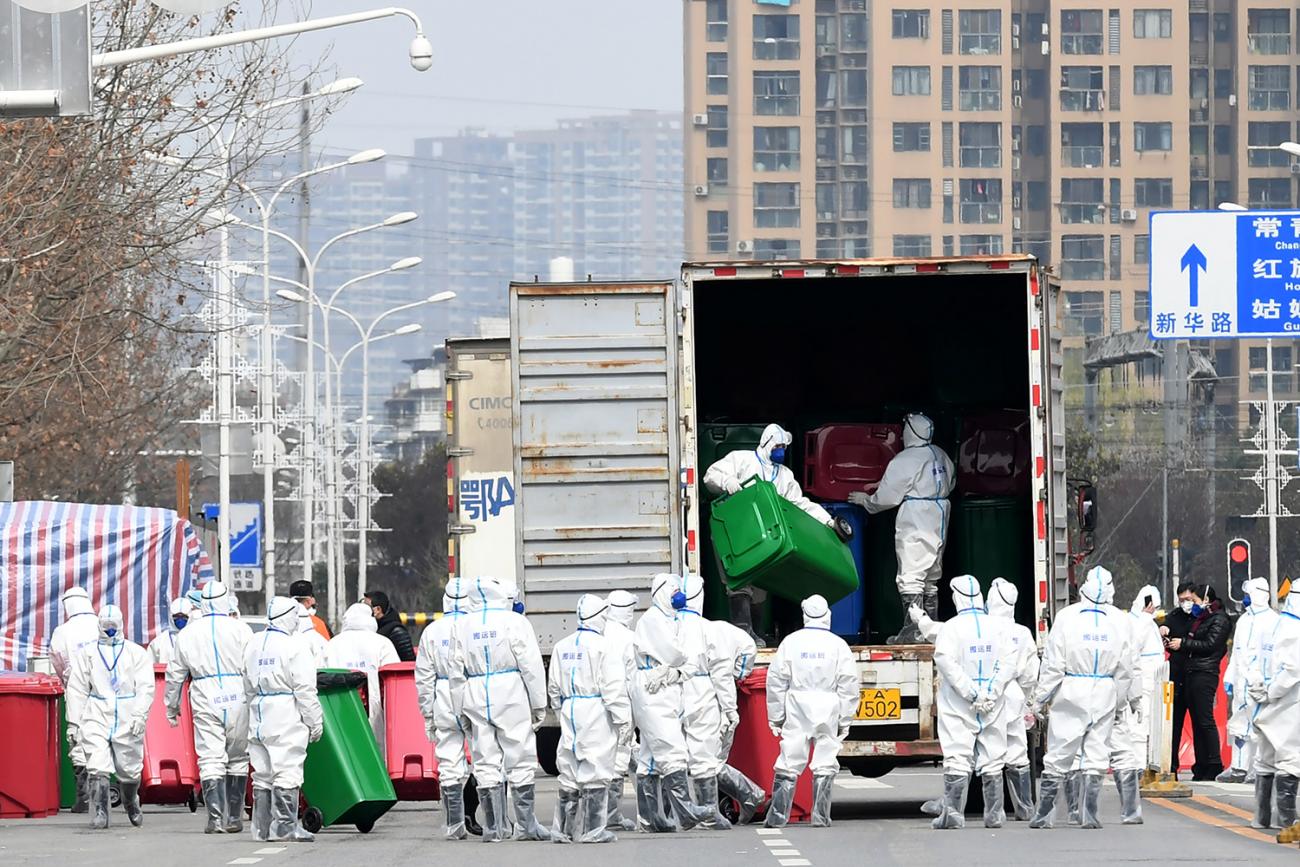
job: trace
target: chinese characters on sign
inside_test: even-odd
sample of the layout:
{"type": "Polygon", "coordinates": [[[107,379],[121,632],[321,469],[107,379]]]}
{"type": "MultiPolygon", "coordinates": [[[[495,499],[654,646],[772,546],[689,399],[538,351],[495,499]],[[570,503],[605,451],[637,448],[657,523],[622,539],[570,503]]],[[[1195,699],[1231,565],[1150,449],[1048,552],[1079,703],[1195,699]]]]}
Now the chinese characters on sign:
{"type": "Polygon", "coordinates": [[[464,479],[460,483],[460,504],[468,518],[474,522],[483,522],[489,517],[499,517],[503,508],[514,505],[514,490],[509,477],[503,475],[493,478],[464,479]]]}

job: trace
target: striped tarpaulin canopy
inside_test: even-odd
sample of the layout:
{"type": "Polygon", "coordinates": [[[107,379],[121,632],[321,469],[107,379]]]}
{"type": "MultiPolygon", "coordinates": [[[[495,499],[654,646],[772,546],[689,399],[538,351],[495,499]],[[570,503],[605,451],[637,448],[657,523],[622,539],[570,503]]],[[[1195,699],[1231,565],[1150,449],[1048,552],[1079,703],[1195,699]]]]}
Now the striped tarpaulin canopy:
{"type": "Polygon", "coordinates": [[[24,670],[29,656],[47,654],[50,635],[61,621],[60,596],[68,587],[85,587],[96,610],[109,603],[122,608],[128,638],[145,646],[168,621],[169,601],[216,576],[191,524],[170,509],[35,501],[0,504],[0,670],[24,670]]]}

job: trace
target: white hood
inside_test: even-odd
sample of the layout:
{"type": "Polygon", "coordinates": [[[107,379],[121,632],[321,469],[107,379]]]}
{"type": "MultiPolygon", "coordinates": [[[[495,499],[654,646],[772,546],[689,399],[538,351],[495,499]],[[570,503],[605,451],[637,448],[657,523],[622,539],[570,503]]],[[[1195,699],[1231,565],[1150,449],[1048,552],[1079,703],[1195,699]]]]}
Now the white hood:
{"type": "Polygon", "coordinates": [[[1088,572],[1084,583],[1080,589],[1080,595],[1086,601],[1093,604],[1107,604],[1108,598],[1113,598],[1113,579],[1111,573],[1103,567],[1097,566],[1088,572]]]}
{"type": "Polygon", "coordinates": [[[934,431],[934,424],[928,417],[920,413],[913,413],[905,417],[903,429],[903,443],[905,448],[911,448],[928,445],[933,441],[934,431]]]}
{"type": "Polygon", "coordinates": [[[267,609],[268,627],[290,635],[295,634],[298,629],[298,612],[301,607],[296,601],[290,598],[277,596],[272,599],[267,609]]]}
{"type": "Polygon", "coordinates": [[[364,603],[354,603],[346,609],[343,619],[342,631],[377,632],[377,623],[374,617],[372,608],[364,603]]]}
{"type": "Polygon", "coordinates": [[[599,634],[604,634],[609,607],[608,602],[601,597],[593,594],[584,594],[579,600],[576,611],[580,627],[591,630],[599,634]]]}
{"type": "Polygon", "coordinates": [[[756,451],[761,462],[766,465],[771,465],[771,451],[778,446],[790,446],[792,442],[792,435],[777,424],[773,423],[766,426],[763,432],[756,451]]]}
{"type": "Polygon", "coordinates": [[[831,620],[830,608],[825,598],[820,595],[815,594],[804,599],[801,604],[804,626],[814,628],[829,629],[831,620]]]}
{"type": "Polygon", "coordinates": [[[1268,580],[1262,577],[1258,577],[1246,582],[1243,589],[1250,597],[1251,601],[1250,610],[1257,612],[1266,610],[1270,607],[1271,589],[1268,580]]]}
{"type": "Polygon", "coordinates": [[[1018,590],[1016,586],[1003,578],[999,577],[992,582],[987,598],[988,612],[991,616],[1000,617],[1010,620],[1015,620],[1015,608],[1018,597],[1018,590]]]}
{"type": "Polygon", "coordinates": [[[610,606],[608,618],[611,622],[618,623],[630,629],[632,628],[635,611],[638,599],[635,595],[623,590],[614,590],[606,598],[610,606]]]}
{"type": "Polygon", "coordinates": [[[1146,605],[1145,600],[1149,595],[1152,599],[1154,606],[1158,609],[1161,603],[1161,597],[1158,589],[1152,585],[1144,585],[1138,592],[1135,597],[1130,609],[1131,613],[1137,615],[1144,614],[1146,605]]]}
{"type": "Polygon", "coordinates": [[[982,590],[977,579],[969,575],[964,575],[951,578],[950,588],[955,609],[958,614],[973,609],[983,611],[984,607],[984,602],[982,590]]]}

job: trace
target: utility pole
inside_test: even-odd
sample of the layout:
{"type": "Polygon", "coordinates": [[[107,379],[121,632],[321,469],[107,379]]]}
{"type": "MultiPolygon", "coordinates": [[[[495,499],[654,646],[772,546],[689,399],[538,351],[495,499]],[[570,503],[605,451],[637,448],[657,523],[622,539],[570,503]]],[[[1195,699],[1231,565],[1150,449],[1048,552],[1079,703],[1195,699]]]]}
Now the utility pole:
{"type": "MultiPolygon", "coordinates": [[[[302,461],[303,472],[300,476],[301,506],[303,510],[302,578],[311,582],[314,561],[313,530],[315,500],[314,495],[315,474],[311,464],[316,460],[317,443],[313,441],[316,428],[315,419],[310,415],[315,412],[313,366],[311,362],[313,350],[310,342],[303,342],[298,367],[306,372],[303,379],[303,394],[299,401],[307,414],[300,435],[299,448],[303,450],[302,461]]],[[[299,191],[297,236],[301,249],[310,250],[310,193],[309,178],[305,176],[311,164],[310,124],[311,120],[310,103],[304,100],[301,108],[300,121],[299,172],[304,174],[299,191]]],[[[299,312],[304,334],[311,336],[314,311],[312,305],[306,303],[299,312]]],[[[297,282],[304,285],[310,285],[307,260],[299,257],[297,282]]],[[[308,91],[308,84],[304,80],[303,87],[304,94],[308,91]]]]}
{"type": "Polygon", "coordinates": [[[1269,552],[1269,576],[1271,599],[1278,599],[1277,519],[1280,502],[1278,467],[1277,409],[1274,396],[1274,366],[1272,337],[1266,340],[1266,398],[1265,431],[1266,442],[1265,467],[1266,478],[1265,503],[1268,514],[1269,552]]]}

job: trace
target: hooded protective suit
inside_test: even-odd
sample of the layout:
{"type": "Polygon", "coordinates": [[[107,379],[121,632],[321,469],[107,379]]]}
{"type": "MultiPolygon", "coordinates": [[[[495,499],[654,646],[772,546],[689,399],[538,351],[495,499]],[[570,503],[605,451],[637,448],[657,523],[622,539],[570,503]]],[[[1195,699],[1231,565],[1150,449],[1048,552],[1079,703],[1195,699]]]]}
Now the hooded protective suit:
{"type": "Polygon", "coordinates": [[[1129,616],[1103,601],[1114,594],[1110,572],[1101,567],[1092,568],[1080,590],[1080,601],[1059,612],[1048,640],[1032,709],[1037,713],[1045,705],[1051,706],[1040,798],[1030,827],[1053,827],[1056,800],[1063,778],[1076,768],[1084,774],[1083,825],[1087,828],[1099,828],[1098,807],[1101,779],[1109,764],[1109,746],[1117,708],[1130,698],[1135,656],[1129,645],[1132,633],[1129,616]]]}
{"type": "Polygon", "coordinates": [[[773,797],[767,820],[769,827],[783,826],[788,819],[796,779],[810,764],[814,779],[814,825],[829,824],[830,787],[839,768],[838,753],[857,710],[860,694],[859,677],[855,661],[846,641],[830,632],[830,610],[824,598],[814,594],[802,602],[804,628],[791,633],[780,644],[767,673],[767,714],[770,728],[780,736],[780,751],[774,766],[773,797]]]}
{"type": "Polygon", "coordinates": [[[774,448],[784,449],[792,443],[792,435],[776,424],[769,424],[763,431],[759,446],[754,451],[740,450],[730,452],[707,469],[703,480],[706,487],[715,495],[733,494],[739,491],[746,481],[755,476],[772,483],[779,494],[816,520],[828,526],[834,525],[832,519],[825,509],[805,497],[792,472],[786,467],[770,458],[774,448]]]}
{"type": "Polygon", "coordinates": [[[673,596],[679,592],[679,580],[674,576],[660,573],[651,584],[651,607],[638,619],[634,639],[636,674],[633,680],[632,698],[635,718],[640,731],[641,749],[638,773],[642,775],[668,775],[687,768],[687,760],[685,738],[680,719],[682,703],[682,672],[688,662],[679,638],[680,625],[677,610],[673,605],[673,596]]]}
{"type": "Polygon", "coordinates": [[[1119,713],[1113,730],[1110,766],[1116,771],[1144,771],[1147,765],[1151,705],[1156,688],[1156,678],[1165,658],[1163,643],[1153,615],[1145,612],[1146,598],[1150,597],[1156,607],[1160,604],[1159,590],[1147,584],[1139,590],[1129,610],[1130,650],[1133,656],[1133,674],[1130,693],[1126,702],[1122,699],[1119,713]]]}
{"type": "Polygon", "coordinates": [[[300,602],[298,614],[299,622],[296,633],[297,640],[305,646],[313,662],[313,666],[317,668],[325,667],[328,656],[328,640],[314,629],[313,616],[300,602]]]}
{"type": "Polygon", "coordinates": [[[725,795],[733,799],[740,805],[739,824],[747,824],[761,805],[765,795],[763,789],[737,769],[727,764],[739,719],[736,696],[736,682],[747,678],[752,670],[757,650],[755,641],[748,633],[725,621],[706,620],[705,625],[708,632],[712,656],[731,660],[732,668],[725,690],[719,690],[719,703],[722,709],[723,725],[719,754],[718,789],[725,795]]]}
{"type": "Polygon", "coordinates": [[[160,632],[148,646],[154,664],[161,665],[168,665],[174,652],[174,641],[181,630],[175,626],[174,621],[178,616],[183,616],[188,619],[193,616],[192,607],[188,599],[182,597],[172,600],[169,606],[169,619],[168,628],[160,632]]]}
{"type": "MultiPolygon", "coordinates": [[[[377,635],[377,625],[370,606],[356,602],[345,611],[342,631],[326,643],[324,667],[349,669],[366,673],[369,718],[381,755],[384,755],[384,711],[378,673],[379,667],[400,662],[392,642],[377,635]]],[[[309,619],[306,626],[300,622],[299,629],[307,628],[313,635],[317,635],[309,619]]]]}
{"type": "MultiPolygon", "coordinates": [[[[856,492],[850,495],[850,501],[865,507],[871,515],[897,507],[895,546],[898,569],[896,581],[900,595],[905,596],[905,608],[913,601],[907,597],[923,596],[936,601],[951,508],[949,499],[954,487],[954,466],[947,454],[933,443],[934,423],[924,415],[913,414],[906,417],[903,432],[904,449],[890,461],[876,491],[870,494],[856,492]]],[[[927,604],[926,609],[933,617],[934,604],[927,604]]]]}
{"type": "MultiPolygon", "coordinates": [[[[638,597],[624,590],[614,590],[605,599],[609,605],[604,635],[606,640],[623,665],[630,703],[632,686],[636,673],[633,624],[638,597]]],[[[614,762],[617,776],[609,787],[608,826],[611,830],[635,830],[636,823],[624,817],[621,810],[621,801],[634,750],[640,752],[634,735],[619,743],[614,762]]]]}
{"type": "MultiPolygon", "coordinates": [[[[55,673],[66,689],[69,680],[71,660],[81,655],[99,640],[99,626],[87,592],[83,587],[75,586],[63,592],[61,599],[61,606],[64,620],[53,632],[50,639],[50,658],[55,673]]],[[[74,812],[85,812],[84,798],[84,769],[86,762],[84,746],[75,740],[75,730],[80,721],[72,715],[71,708],[67,708],[67,721],[70,732],[74,737],[69,753],[71,762],[78,771],[78,808],[74,808],[74,812]]]]}
{"type": "Polygon", "coordinates": [[[687,574],[682,581],[682,591],[686,598],[679,615],[679,641],[687,660],[685,673],[689,676],[683,681],[681,717],[686,743],[689,775],[697,782],[717,775],[722,761],[720,757],[722,736],[732,734],[739,718],[736,712],[734,675],[735,663],[734,655],[712,643],[709,628],[701,613],[704,601],[704,584],[699,575],[687,574]]]}
{"type": "Polygon", "coordinates": [[[210,833],[221,832],[223,828],[234,829],[241,823],[243,796],[248,768],[248,709],[243,680],[246,651],[253,637],[249,626],[229,616],[229,591],[221,581],[211,581],[202,589],[199,619],[192,621],[173,641],[173,655],[167,670],[166,706],[169,723],[179,719],[183,684],[189,679],[196,751],[208,814],[210,833]],[[223,797],[217,797],[214,788],[219,782],[224,788],[223,797]]]}
{"type": "Polygon", "coordinates": [[[1228,734],[1233,743],[1232,767],[1227,773],[1237,782],[1244,780],[1247,774],[1253,770],[1253,755],[1255,747],[1254,724],[1256,704],[1249,695],[1249,683],[1251,671],[1258,663],[1263,637],[1271,633],[1280,615],[1270,606],[1270,586],[1266,578],[1255,578],[1245,583],[1244,591],[1251,602],[1237,620],[1233,635],[1231,655],[1224,674],[1223,683],[1229,704],[1228,734]]]}
{"type": "Polygon", "coordinates": [[[996,578],[992,583],[988,596],[987,605],[989,616],[1007,621],[1004,626],[1015,649],[1015,674],[1006,687],[1004,703],[1004,723],[1007,728],[1007,750],[1005,763],[1008,768],[1026,768],[1029,764],[1025,719],[1026,705],[1037,684],[1039,668],[1039,658],[1033,636],[1029,629],[1015,621],[1015,606],[1018,599],[1018,591],[1015,585],[1001,578],[996,578]]]}
{"type": "MultiPolygon", "coordinates": [[[[1248,691],[1259,707],[1254,721],[1258,739],[1255,767],[1257,774],[1276,774],[1294,778],[1300,777],[1300,727],[1295,723],[1300,709],[1300,591],[1287,594],[1283,608],[1272,628],[1261,637],[1256,663],[1248,674],[1248,691]]],[[[1279,783],[1279,802],[1282,793],[1279,783]]]]}
{"type": "Polygon", "coordinates": [[[300,624],[300,603],[286,597],[275,597],[267,608],[268,627],[248,645],[245,657],[244,689],[249,704],[249,747],[253,770],[255,801],[269,792],[274,821],[270,828],[270,839],[309,841],[311,836],[297,825],[298,790],[301,786],[308,743],[318,741],[323,733],[323,712],[318,698],[315,667],[304,645],[294,635],[300,624]]]}

